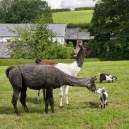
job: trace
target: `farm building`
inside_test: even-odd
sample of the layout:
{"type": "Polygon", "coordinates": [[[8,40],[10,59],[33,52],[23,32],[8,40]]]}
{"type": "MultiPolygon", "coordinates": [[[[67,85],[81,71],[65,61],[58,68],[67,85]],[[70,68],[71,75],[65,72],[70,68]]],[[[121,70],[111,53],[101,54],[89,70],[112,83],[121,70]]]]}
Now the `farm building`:
{"type": "MultiPolygon", "coordinates": [[[[32,24],[0,24],[0,58],[9,58],[10,56],[8,55],[8,51],[6,46],[9,42],[6,41],[10,39],[14,36],[16,36],[12,33],[8,31],[10,30],[8,29],[15,30],[15,27],[25,27],[26,25],[29,26],[32,24]]],[[[53,42],[58,42],[62,44],[64,44],[65,40],[65,34],[66,24],[48,24],[48,28],[53,31],[56,35],[57,36],[52,38],[53,42]]]]}
{"type": "MultiPolygon", "coordinates": [[[[63,44],[67,43],[66,44],[70,41],[73,43],[74,48],[78,48],[78,43],[84,44],[82,43],[87,42],[88,42],[89,39],[93,39],[93,37],[90,37],[90,34],[86,32],[79,32],[79,29],[77,28],[66,28],[66,24],[48,24],[48,28],[53,31],[56,35],[56,36],[52,38],[52,39],[53,42],[57,42],[63,44]]],[[[9,32],[9,29],[14,30],[16,29],[14,28],[18,26],[21,27],[29,26],[32,24],[0,24],[0,58],[10,58],[9,54],[8,56],[8,51],[7,47],[6,47],[9,42],[6,41],[8,40],[15,36],[13,33],[9,32]]]]}
{"type": "Polygon", "coordinates": [[[78,46],[78,44],[80,44],[84,45],[84,43],[89,41],[89,40],[94,38],[94,36],[90,36],[90,33],[88,32],[79,32],[79,28],[66,28],[66,32],[65,41],[66,43],[71,42],[73,43],[74,48],[77,48],[78,46]]]}

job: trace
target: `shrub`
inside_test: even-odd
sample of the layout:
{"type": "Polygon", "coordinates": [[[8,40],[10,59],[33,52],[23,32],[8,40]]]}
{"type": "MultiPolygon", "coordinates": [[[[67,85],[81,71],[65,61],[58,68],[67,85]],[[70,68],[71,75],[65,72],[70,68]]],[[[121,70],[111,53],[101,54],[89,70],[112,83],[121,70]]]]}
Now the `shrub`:
{"type": "Polygon", "coordinates": [[[71,41],[69,41],[67,46],[69,47],[73,47],[73,42],[71,41]]]}

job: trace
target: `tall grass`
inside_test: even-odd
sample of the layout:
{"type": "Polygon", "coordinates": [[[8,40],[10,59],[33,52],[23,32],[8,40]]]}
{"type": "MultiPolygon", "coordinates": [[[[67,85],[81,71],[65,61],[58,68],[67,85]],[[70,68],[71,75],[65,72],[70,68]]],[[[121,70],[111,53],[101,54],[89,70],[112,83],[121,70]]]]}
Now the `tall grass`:
{"type": "Polygon", "coordinates": [[[79,23],[90,23],[91,20],[93,15],[93,10],[87,10],[83,11],[77,11],[63,12],[57,12],[52,14],[54,23],[64,23],[65,24],[74,23],[78,24],[79,23]]]}
{"type": "MultiPolygon", "coordinates": [[[[101,61],[103,62],[97,61],[99,62],[85,62],[81,70],[78,75],[78,77],[85,77],[98,76],[98,72],[109,73],[118,76],[118,81],[114,81],[113,83],[108,83],[105,81],[100,84],[98,79],[96,82],[97,87],[105,87],[105,88],[109,95],[108,100],[109,105],[105,109],[101,109],[98,100],[98,94],[90,92],[87,88],[71,87],[69,89],[69,97],[70,105],[65,105],[65,101],[63,99],[63,108],[59,109],[59,102],[58,93],[57,89],[54,90],[55,108],[55,112],[56,113],[52,114],[50,108],[48,115],[44,111],[44,104],[42,101],[38,104],[35,103],[37,98],[36,97],[36,91],[28,89],[27,94],[27,104],[31,113],[25,113],[19,101],[18,102],[18,108],[21,113],[21,117],[17,117],[14,113],[13,107],[11,103],[12,93],[12,88],[8,80],[5,75],[5,71],[8,66],[0,66],[0,129],[60,129],[116,129],[128,129],[129,127],[129,72],[128,68],[129,64],[129,61],[101,61]]],[[[42,95],[41,98],[42,100],[42,95]]]]}

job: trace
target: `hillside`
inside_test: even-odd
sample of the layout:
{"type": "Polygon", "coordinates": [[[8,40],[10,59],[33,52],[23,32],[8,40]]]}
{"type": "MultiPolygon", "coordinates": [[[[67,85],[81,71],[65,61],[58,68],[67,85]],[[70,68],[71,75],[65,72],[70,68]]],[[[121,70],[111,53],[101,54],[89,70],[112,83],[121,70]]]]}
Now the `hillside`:
{"type": "Polygon", "coordinates": [[[91,20],[93,15],[93,10],[84,10],[82,11],[77,11],[63,12],[59,12],[53,13],[53,19],[54,23],[63,23],[67,24],[72,23],[78,23],[76,24],[83,23],[90,23],[91,20]]]}

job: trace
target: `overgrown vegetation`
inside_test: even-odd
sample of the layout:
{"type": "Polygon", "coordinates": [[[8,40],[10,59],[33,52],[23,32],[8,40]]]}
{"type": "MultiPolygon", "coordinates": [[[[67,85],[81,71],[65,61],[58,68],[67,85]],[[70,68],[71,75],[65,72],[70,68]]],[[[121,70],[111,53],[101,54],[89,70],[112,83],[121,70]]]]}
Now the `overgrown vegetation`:
{"type": "Polygon", "coordinates": [[[53,43],[52,39],[56,34],[50,30],[49,30],[47,25],[44,21],[40,20],[42,21],[39,20],[40,22],[36,24],[30,25],[31,26],[26,25],[23,27],[16,27],[15,30],[10,30],[10,32],[11,32],[16,35],[16,36],[12,38],[13,39],[8,42],[10,42],[7,47],[8,47],[10,57],[16,59],[22,58],[25,59],[33,59],[37,57],[39,57],[45,59],[70,59],[72,56],[72,50],[66,47],[66,46],[59,43],[53,43]]]}
{"type": "MultiPolygon", "coordinates": [[[[87,10],[94,10],[94,7],[78,7],[73,10],[75,11],[81,11],[84,10],[82,11],[87,10]]],[[[66,12],[73,11],[69,8],[63,8],[59,9],[52,9],[52,12],[66,12]]]]}
{"type": "Polygon", "coordinates": [[[90,43],[93,48],[94,48],[96,55],[95,57],[101,57],[123,59],[129,59],[129,1],[123,0],[115,1],[117,0],[102,0],[102,3],[98,4],[96,4],[94,11],[93,17],[91,23],[91,27],[89,30],[92,36],[95,36],[93,40],[90,43]]]}
{"type": "Polygon", "coordinates": [[[94,10],[94,7],[78,7],[74,9],[74,11],[78,11],[85,10],[94,10]]]}
{"type": "MultiPolygon", "coordinates": [[[[44,18],[46,18],[43,20],[47,20],[47,23],[52,23],[54,20],[54,23],[66,23],[68,28],[79,28],[81,32],[82,31],[86,31],[89,30],[90,34],[93,36],[95,36],[94,40],[90,40],[87,45],[91,47],[94,49],[94,56],[91,57],[103,58],[107,58],[111,60],[115,59],[129,59],[129,5],[129,1],[121,0],[118,1],[114,0],[108,0],[110,1],[102,0],[97,0],[98,5],[97,3],[95,6],[94,10],[72,11],[68,9],[61,9],[62,11],[66,10],[68,12],[57,12],[52,14],[52,11],[45,1],[40,1],[28,0],[24,2],[20,0],[16,1],[10,0],[0,1],[1,6],[0,7],[0,15],[1,17],[0,22],[11,23],[18,23],[25,22],[34,23],[39,20],[38,19],[39,17],[44,18]],[[32,10],[33,7],[34,9],[35,10],[31,11],[32,15],[29,15],[30,11],[28,11],[28,9],[32,10]],[[37,12],[41,15],[37,15],[37,13],[33,14],[33,11],[37,12]],[[39,5],[39,3],[41,5],[41,9],[39,5]],[[20,12],[26,12],[21,14],[20,12]],[[27,17],[28,15],[32,17],[27,17]],[[30,4],[31,6],[28,5],[30,4]],[[28,20],[25,19],[27,18],[28,20]]],[[[55,53],[49,57],[44,53],[43,52],[42,57],[46,58],[51,59],[57,58],[56,52],[61,49],[62,46],[58,46],[57,50],[52,49],[51,53],[55,53]]],[[[61,55],[59,58],[69,58],[71,57],[67,55],[71,55],[70,51],[65,55],[67,56],[61,55]]],[[[33,49],[29,56],[24,55],[24,58],[31,58],[33,57],[28,57],[33,55],[33,49]]],[[[78,9],[88,9],[88,7],[81,7],[78,9]]],[[[15,58],[23,58],[19,56],[15,58]]],[[[25,49],[28,47],[24,47],[25,49]]],[[[60,54],[62,54],[61,52],[60,50],[60,54]]]]}
{"type": "Polygon", "coordinates": [[[67,28],[78,28],[84,31],[84,30],[88,30],[90,27],[90,23],[77,23],[79,24],[75,23],[77,24],[73,23],[69,23],[67,26],[67,28]]]}
{"type": "Polygon", "coordinates": [[[0,103],[1,101],[0,108],[0,117],[1,129],[9,128],[26,129],[30,128],[47,129],[49,128],[54,129],[60,128],[61,129],[99,129],[129,129],[129,106],[128,101],[129,97],[128,92],[129,94],[129,87],[128,85],[129,81],[128,77],[129,73],[128,69],[129,61],[105,61],[101,62],[97,62],[85,62],[81,70],[78,75],[78,77],[88,77],[96,75],[97,76],[99,72],[110,73],[110,74],[118,76],[118,81],[114,81],[113,83],[108,83],[105,81],[100,84],[98,79],[96,82],[97,88],[101,87],[105,87],[105,88],[109,95],[108,100],[108,105],[105,109],[101,109],[99,105],[98,97],[98,93],[93,93],[88,90],[84,88],[70,87],[69,90],[69,95],[70,105],[65,105],[65,101],[63,98],[63,106],[61,110],[59,107],[59,100],[58,93],[57,89],[54,90],[55,108],[55,112],[53,115],[49,107],[49,112],[47,115],[44,111],[44,104],[42,101],[42,94],[41,97],[41,102],[36,105],[37,96],[36,98],[37,93],[35,90],[27,89],[27,104],[30,110],[30,113],[25,113],[19,101],[18,102],[18,107],[22,117],[18,117],[15,115],[13,107],[11,103],[12,95],[13,91],[11,86],[5,74],[5,70],[8,66],[0,66],[0,103]]]}
{"type": "Polygon", "coordinates": [[[68,8],[64,8],[62,9],[52,9],[52,12],[68,12],[72,10],[68,8]]]}
{"type": "Polygon", "coordinates": [[[50,6],[49,7],[46,1],[38,0],[1,0],[0,3],[0,23],[36,23],[34,22],[38,20],[36,19],[43,16],[44,17],[46,17],[44,18],[48,20],[48,23],[52,23],[53,22],[52,17],[52,12],[50,6]]]}

